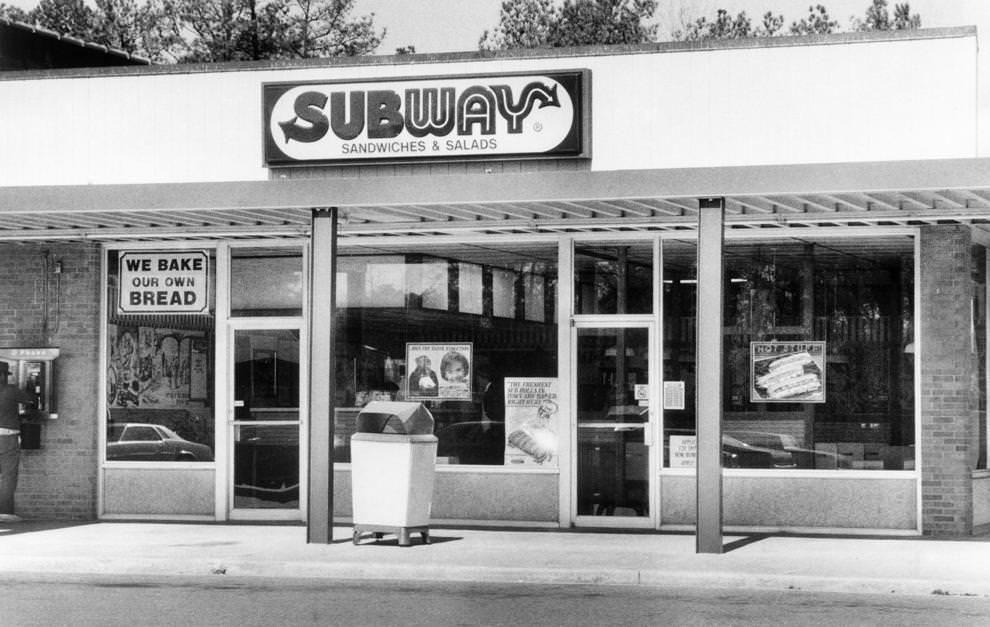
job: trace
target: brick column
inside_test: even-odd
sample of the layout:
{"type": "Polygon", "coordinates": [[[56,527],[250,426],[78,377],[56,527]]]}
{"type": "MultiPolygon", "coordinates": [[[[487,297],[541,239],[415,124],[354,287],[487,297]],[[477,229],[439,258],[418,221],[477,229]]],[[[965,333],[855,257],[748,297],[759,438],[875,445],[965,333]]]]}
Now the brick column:
{"type": "Polygon", "coordinates": [[[920,320],[918,326],[921,342],[921,352],[915,355],[921,359],[920,401],[921,405],[921,433],[915,444],[921,450],[923,532],[927,535],[958,536],[971,534],[973,513],[972,472],[978,452],[977,398],[974,387],[976,376],[976,356],[972,350],[971,319],[972,290],[970,273],[971,259],[971,233],[968,226],[930,226],[921,228],[920,247],[920,320]]]}
{"type": "Polygon", "coordinates": [[[97,448],[99,424],[103,418],[98,412],[100,301],[100,246],[94,243],[78,242],[55,243],[4,242],[0,249],[0,347],[58,346],[61,354],[55,363],[54,393],[59,418],[44,423],[42,449],[22,451],[20,476],[16,496],[16,512],[27,517],[54,519],[94,519],[97,512],[97,476],[101,451],[97,448]],[[46,257],[50,263],[61,262],[61,274],[55,275],[51,264],[46,275],[46,257]]]}

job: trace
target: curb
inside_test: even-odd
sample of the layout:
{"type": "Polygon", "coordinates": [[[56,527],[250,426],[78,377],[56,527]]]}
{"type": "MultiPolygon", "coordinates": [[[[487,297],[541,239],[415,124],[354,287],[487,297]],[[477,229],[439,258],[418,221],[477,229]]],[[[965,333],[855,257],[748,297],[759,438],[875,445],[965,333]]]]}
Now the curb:
{"type": "Polygon", "coordinates": [[[218,577],[269,578],[291,580],[367,580],[413,582],[500,583],[522,583],[552,585],[602,585],[641,586],[661,589],[706,588],[725,590],[767,590],[824,593],[900,595],[926,596],[935,595],[990,598],[990,582],[949,581],[930,579],[887,579],[852,577],[835,577],[793,574],[762,574],[650,569],[603,569],[491,567],[368,563],[364,564],[303,561],[268,562],[244,560],[170,560],[75,558],[29,558],[6,560],[0,567],[0,580],[23,576],[53,581],[63,578],[96,576],[101,577],[123,576],[131,578],[176,577],[218,577]]]}

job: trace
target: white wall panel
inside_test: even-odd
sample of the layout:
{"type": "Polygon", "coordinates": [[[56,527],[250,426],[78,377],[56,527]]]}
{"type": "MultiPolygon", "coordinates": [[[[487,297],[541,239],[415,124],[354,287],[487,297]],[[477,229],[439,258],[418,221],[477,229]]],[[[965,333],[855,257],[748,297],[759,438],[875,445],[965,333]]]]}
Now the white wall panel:
{"type": "Polygon", "coordinates": [[[1,186],[259,180],[268,178],[261,154],[261,83],[277,81],[344,80],[589,68],[592,73],[592,169],[603,170],[975,157],[976,153],[976,33],[943,38],[894,39],[809,45],[703,49],[602,56],[555,57],[403,64],[375,63],[357,66],[171,74],[131,74],[82,78],[41,78],[0,81],[0,182],[1,186]]]}

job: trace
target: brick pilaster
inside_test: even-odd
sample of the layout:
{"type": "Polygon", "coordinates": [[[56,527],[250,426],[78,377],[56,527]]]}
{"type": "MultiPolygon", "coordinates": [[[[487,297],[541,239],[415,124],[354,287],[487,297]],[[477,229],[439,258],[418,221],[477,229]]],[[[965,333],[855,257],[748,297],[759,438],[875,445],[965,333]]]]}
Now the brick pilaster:
{"type": "Polygon", "coordinates": [[[62,352],[56,363],[54,387],[59,417],[44,424],[41,450],[23,450],[19,483],[15,498],[16,513],[29,517],[52,519],[93,519],[96,515],[98,460],[98,401],[100,248],[91,243],[1,243],[0,251],[0,347],[58,346],[62,352]],[[61,262],[61,274],[54,273],[54,261],[61,262]]]}
{"type": "Polygon", "coordinates": [[[918,325],[921,341],[921,352],[916,354],[921,360],[921,432],[916,444],[921,450],[923,532],[929,535],[968,535],[972,532],[973,510],[972,473],[978,451],[977,396],[974,387],[977,370],[971,328],[971,233],[968,226],[930,226],[922,228],[920,240],[920,320],[918,325]]]}

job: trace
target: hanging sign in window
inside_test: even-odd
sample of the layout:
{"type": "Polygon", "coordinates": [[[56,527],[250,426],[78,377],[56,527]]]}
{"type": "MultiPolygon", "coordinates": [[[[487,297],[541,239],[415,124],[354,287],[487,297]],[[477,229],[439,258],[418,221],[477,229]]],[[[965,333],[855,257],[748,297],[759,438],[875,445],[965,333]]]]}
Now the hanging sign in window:
{"type": "Polygon", "coordinates": [[[161,314],[172,314],[207,313],[209,309],[208,295],[209,257],[205,250],[191,251],[163,252],[123,252],[119,258],[119,297],[118,308],[121,313],[161,314]]]}
{"type": "Polygon", "coordinates": [[[589,72],[580,70],[524,74],[482,75],[358,82],[276,83],[263,85],[263,128],[265,164],[275,166],[364,161],[435,160],[472,158],[553,157],[579,157],[587,155],[586,106],[589,72]]]}
{"type": "Polygon", "coordinates": [[[406,350],[408,368],[412,369],[405,383],[404,391],[406,400],[470,400],[472,396],[472,361],[473,343],[407,343],[406,350]]]}
{"type": "Polygon", "coordinates": [[[826,394],[825,381],[825,341],[791,342],[751,342],[751,401],[765,403],[824,403],[826,394]]]}
{"type": "Polygon", "coordinates": [[[520,378],[506,377],[504,381],[505,421],[505,465],[513,465],[557,467],[559,416],[558,393],[558,380],[554,378],[520,378]]]}

